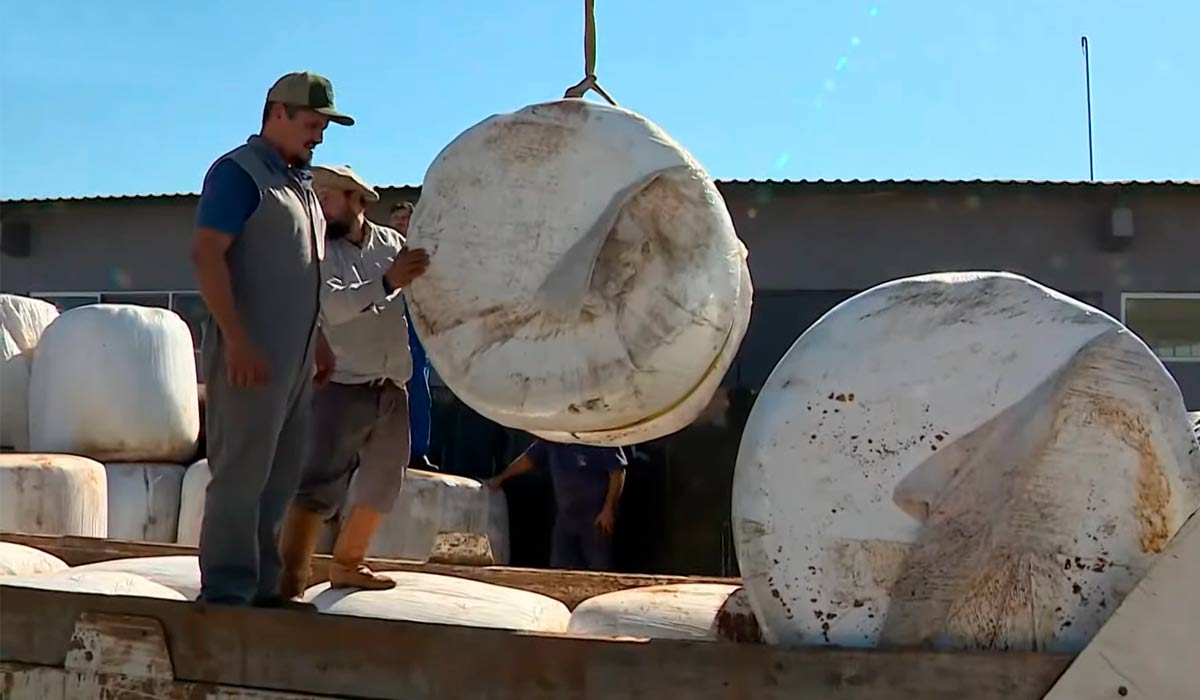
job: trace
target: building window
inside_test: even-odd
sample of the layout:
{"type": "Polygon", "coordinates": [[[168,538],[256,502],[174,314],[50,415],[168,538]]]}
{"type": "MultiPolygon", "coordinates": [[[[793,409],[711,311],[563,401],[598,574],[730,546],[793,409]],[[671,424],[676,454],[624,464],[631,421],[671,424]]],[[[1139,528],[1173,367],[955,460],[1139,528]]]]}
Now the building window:
{"type": "Polygon", "coordinates": [[[209,314],[207,307],[199,293],[192,291],[123,291],[119,292],[44,292],[30,293],[31,297],[42,299],[56,305],[61,312],[89,304],[103,303],[140,305],[168,309],[174,311],[186,322],[191,332],[194,350],[198,350],[201,342],[203,325],[209,314]]]}
{"type": "Polygon", "coordinates": [[[86,305],[99,303],[101,296],[97,293],[83,293],[66,292],[62,293],[34,293],[30,295],[33,298],[37,298],[51,303],[55,305],[61,313],[71,309],[86,305]]]}
{"type": "Polygon", "coordinates": [[[171,292],[105,292],[100,294],[100,303],[111,304],[127,304],[170,309],[171,292]]]}
{"type": "Polygon", "coordinates": [[[170,308],[183,318],[191,330],[194,349],[199,350],[203,332],[203,326],[209,315],[209,311],[201,295],[197,292],[176,292],[171,294],[170,308]]]}
{"type": "Polygon", "coordinates": [[[1200,362],[1200,293],[1124,293],[1122,297],[1122,322],[1147,343],[1164,362],[1200,362]]]}

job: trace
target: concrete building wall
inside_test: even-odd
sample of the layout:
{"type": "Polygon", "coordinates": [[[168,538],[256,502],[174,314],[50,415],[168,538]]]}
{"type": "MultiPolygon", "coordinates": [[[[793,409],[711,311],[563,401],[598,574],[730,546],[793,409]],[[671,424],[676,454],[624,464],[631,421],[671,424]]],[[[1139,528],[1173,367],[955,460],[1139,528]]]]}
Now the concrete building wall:
{"type": "MultiPolygon", "coordinates": [[[[1003,269],[1021,273],[1095,304],[1119,318],[1123,292],[1198,292],[1200,283],[1200,187],[1068,187],[1053,185],[897,184],[730,184],[722,187],[740,234],[747,245],[757,294],[754,321],[728,383],[757,388],[799,333],[828,308],[854,293],[889,279],[932,271],[960,269],[1003,269]],[[1134,210],[1135,235],[1126,249],[1110,252],[1101,243],[1110,227],[1111,210],[1119,203],[1134,210]]],[[[196,289],[188,253],[196,198],[185,197],[17,203],[3,206],[4,222],[28,222],[32,235],[30,256],[23,258],[0,256],[0,290],[21,293],[196,289]]],[[[1194,408],[1200,408],[1200,362],[1168,363],[1194,408]]],[[[415,198],[415,191],[391,189],[372,215],[384,221],[387,207],[399,197],[415,198]]]]}

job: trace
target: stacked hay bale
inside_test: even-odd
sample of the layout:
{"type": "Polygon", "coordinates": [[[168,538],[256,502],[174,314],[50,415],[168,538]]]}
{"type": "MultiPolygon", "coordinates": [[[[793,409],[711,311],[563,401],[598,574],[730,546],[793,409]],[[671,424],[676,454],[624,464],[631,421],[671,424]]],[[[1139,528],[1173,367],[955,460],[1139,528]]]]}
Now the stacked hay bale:
{"type": "MultiPolygon", "coordinates": [[[[4,455],[0,468],[2,498],[15,501],[0,516],[0,529],[43,534],[74,535],[168,542],[174,542],[185,461],[195,453],[199,429],[197,386],[190,330],[175,312],[142,306],[98,304],[76,308],[53,317],[40,334],[29,375],[27,403],[29,454],[4,455]]],[[[37,303],[5,301],[4,305],[38,309],[37,303]]]]}
{"type": "Polygon", "coordinates": [[[44,301],[10,294],[0,294],[0,449],[27,451],[29,446],[28,405],[30,374],[36,347],[44,330],[59,315],[56,307],[44,301]]]}
{"type": "MultiPolygon", "coordinates": [[[[392,511],[385,516],[368,552],[369,556],[423,560],[428,557],[438,534],[442,532],[482,533],[488,536],[496,564],[507,564],[510,550],[507,505],[503,493],[493,493],[476,479],[411,469],[406,474],[400,496],[392,511]]],[[[183,479],[176,543],[189,545],[198,545],[207,486],[211,478],[207,460],[200,460],[188,469],[183,479]]],[[[332,531],[327,531],[318,549],[327,553],[332,545],[332,531]]]]}
{"type": "Polygon", "coordinates": [[[785,645],[887,646],[1076,652],[1088,643],[1200,504],[1200,451],[1176,383],[1150,349],[1125,327],[1104,313],[1016,274],[969,272],[925,275],[879,285],[837,306],[806,331],[778,364],[756,402],[743,436],[734,481],[733,509],[737,554],[744,582],[767,642],[785,645]]]}

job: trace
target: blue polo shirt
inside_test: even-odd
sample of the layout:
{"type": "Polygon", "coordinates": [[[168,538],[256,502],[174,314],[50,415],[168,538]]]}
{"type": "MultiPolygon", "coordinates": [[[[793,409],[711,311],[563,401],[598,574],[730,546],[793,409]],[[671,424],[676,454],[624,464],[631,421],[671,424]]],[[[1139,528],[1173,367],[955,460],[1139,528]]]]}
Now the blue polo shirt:
{"type": "MultiPolygon", "coordinates": [[[[241,235],[246,222],[261,203],[261,194],[253,179],[240,165],[230,158],[222,158],[210,169],[205,178],[197,209],[196,224],[197,228],[209,228],[233,236],[241,235]]],[[[311,182],[311,170],[307,168],[291,168],[276,149],[259,135],[248,140],[251,146],[262,151],[267,162],[271,167],[290,174],[302,185],[311,182]]]]}
{"type": "Polygon", "coordinates": [[[602,509],[608,489],[609,475],[626,467],[627,460],[621,448],[578,445],[557,444],[538,440],[525,453],[538,467],[548,470],[551,476],[559,516],[589,526],[602,509]]]}

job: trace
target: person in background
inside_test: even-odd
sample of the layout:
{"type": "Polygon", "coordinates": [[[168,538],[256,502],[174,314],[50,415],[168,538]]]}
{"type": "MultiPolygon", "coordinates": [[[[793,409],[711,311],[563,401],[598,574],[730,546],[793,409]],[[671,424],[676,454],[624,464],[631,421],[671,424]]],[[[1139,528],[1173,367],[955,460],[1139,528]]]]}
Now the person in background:
{"type": "Polygon", "coordinates": [[[624,486],[626,459],[621,447],[605,447],[574,444],[570,445],[538,440],[500,474],[487,482],[491,490],[499,490],[506,480],[538,468],[547,469],[551,475],[556,505],[556,514],[551,547],[550,567],[579,570],[609,570],[612,566],[612,537],[616,520],[617,506],[624,486]]]}
{"type": "Polygon", "coordinates": [[[312,446],[295,499],[289,508],[281,541],[284,565],[283,595],[298,595],[304,591],[310,574],[310,561],[325,520],[345,509],[332,554],[329,580],[332,587],[356,587],[379,590],[394,587],[394,580],[372,572],[364,562],[371,539],[399,496],[410,452],[407,386],[412,370],[402,289],[425,271],[430,260],[424,250],[404,250],[404,238],[396,231],[366,219],[367,206],[378,201],[378,193],[347,166],[313,168],[315,185],[327,223],[328,249],[321,292],[322,324],[338,363],[331,382],[319,388],[314,396],[312,446]]]}
{"type": "Polygon", "coordinates": [[[267,92],[260,133],[215,161],[206,174],[198,206],[192,256],[200,292],[211,313],[203,332],[202,363],[206,384],[206,442],[211,481],[207,488],[199,546],[200,602],[287,608],[294,604],[280,592],[281,559],[276,540],[284,512],[297,487],[308,438],[310,398],[314,379],[321,384],[331,376],[335,360],[318,324],[321,257],[324,250],[325,221],[311,184],[310,161],[330,121],[350,127],[354,120],[335,110],[332,85],[322,76],[305,72],[283,75],[267,92]]]}
{"type": "MultiPolygon", "coordinates": [[[[411,439],[411,452],[410,465],[422,469],[433,471],[440,469],[427,458],[430,445],[432,400],[429,385],[430,365],[427,355],[412,323],[410,314],[406,306],[405,311],[409,334],[409,343],[413,364],[413,374],[409,384],[409,396],[411,439]]],[[[392,206],[390,214],[390,224],[403,236],[407,238],[409,225],[414,208],[412,202],[402,201],[392,206]]]]}

